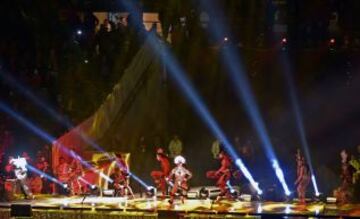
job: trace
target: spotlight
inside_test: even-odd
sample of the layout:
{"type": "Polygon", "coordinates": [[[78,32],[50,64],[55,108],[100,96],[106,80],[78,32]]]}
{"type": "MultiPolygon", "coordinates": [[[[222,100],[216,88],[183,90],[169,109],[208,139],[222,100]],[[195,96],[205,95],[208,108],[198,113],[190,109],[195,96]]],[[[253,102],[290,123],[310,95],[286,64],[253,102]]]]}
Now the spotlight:
{"type": "Polygon", "coordinates": [[[88,186],[89,192],[90,190],[90,195],[92,196],[96,196],[100,195],[100,189],[97,185],[93,184],[89,184],[88,186]]]}
{"type": "Polygon", "coordinates": [[[288,41],[286,37],[285,37],[281,39],[281,48],[282,50],[286,50],[287,48],[287,43],[288,41]]]}
{"type": "Polygon", "coordinates": [[[205,199],[209,198],[209,191],[204,187],[202,187],[199,192],[199,198],[201,199],[205,199]]]}
{"type": "Polygon", "coordinates": [[[331,38],[329,41],[329,49],[333,51],[334,49],[335,51],[336,42],[335,38],[331,38]]]}
{"type": "Polygon", "coordinates": [[[233,188],[231,188],[229,192],[230,192],[231,198],[232,196],[235,200],[238,196],[238,192],[233,188]]]}
{"type": "Polygon", "coordinates": [[[68,189],[69,187],[69,185],[65,183],[62,185],[64,189],[68,189]]]}
{"type": "Polygon", "coordinates": [[[88,64],[89,61],[86,59],[84,61],[85,64],[88,64]]]}
{"type": "Polygon", "coordinates": [[[152,186],[148,186],[147,189],[146,193],[147,197],[155,197],[157,193],[157,189],[156,188],[152,186]]]}
{"type": "Polygon", "coordinates": [[[224,37],[224,42],[227,42],[229,40],[228,37],[224,37]]]}
{"type": "Polygon", "coordinates": [[[83,31],[82,33],[82,30],[78,29],[76,33],[78,34],[76,35],[80,35],[78,36],[82,35],[83,31]]]}

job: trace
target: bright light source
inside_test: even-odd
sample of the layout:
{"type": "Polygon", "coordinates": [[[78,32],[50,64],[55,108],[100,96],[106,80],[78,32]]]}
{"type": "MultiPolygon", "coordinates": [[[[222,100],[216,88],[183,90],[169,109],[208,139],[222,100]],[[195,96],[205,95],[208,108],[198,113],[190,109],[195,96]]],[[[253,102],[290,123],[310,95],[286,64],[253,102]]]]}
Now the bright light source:
{"type": "Polygon", "coordinates": [[[94,190],[98,187],[96,185],[92,185],[89,187],[93,190],[94,190]]]}
{"type": "Polygon", "coordinates": [[[86,58],[84,61],[85,65],[86,64],[89,62],[86,58]]]}
{"type": "Polygon", "coordinates": [[[287,214],[291,213],[291,209],[290,205],[286,205],[285,212],[285,214],[287,214]]]}
{"type": "Polygon", "coordinates": [[[78,29],[80,30],[77,30],[76,34],[77,32],[77,35],[82,35],[83,31],[82,33],[82,30],[78,29]]]}
{"type": "Polygon", "coordinates": [[[227,42],[229,40],[228,37],[224,37],[224,42],[227,42]]]}
{"type": "Polygon", "coordinates": [[[290,196],[291,193],[286,183],[282,169],[281,169],[277,160],[273,159],[272,161],[272,165],[275,170],[276,175],[280,182],[282,186],[286,196],[290,196]]]}
{"type": "Polygon", "coordinates": [[[243,163],[241,159],[236,159],[235,163],[240,169],[244,175],[249,181],[252,186],[257,192],[258,195],[262,195],[263,193],[263,191],[259,188],[259,184],[255,181],[248,170],[243,163]]]}
{"type": "Polygon", "coordinates": [[[318,197],[320,196],[320,193],[319,193],[316,181],[314,174],[313,176],[312,174],[311,178],[313,185],[315,193],[315,196],[318,197]]]}
{"type": "Polygon", "coordinates": [[[285,44],[286,42],[287,44],[287,38],[282,38],[281,42],[285,44]]]}
{"type": "Polygon", "coordinates": [[[64,189],[67,189],[69,187],[68,184],[64,183],[63,186],[64,189]]]}
{"type": "Polygon", "coordinates": [[[333,38],[330,39],[330,44],[335,44],[336,40],[333,38]]]}

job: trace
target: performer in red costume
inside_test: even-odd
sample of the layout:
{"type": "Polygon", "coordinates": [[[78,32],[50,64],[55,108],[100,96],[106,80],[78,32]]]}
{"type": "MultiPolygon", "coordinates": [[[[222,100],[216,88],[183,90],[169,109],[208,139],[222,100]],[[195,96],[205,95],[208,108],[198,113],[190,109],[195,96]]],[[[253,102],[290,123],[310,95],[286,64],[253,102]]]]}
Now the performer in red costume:
{"type": "Polygon", "coordinates": [[[172,186],[172,188],[170,194],[170,198],[169,202],[172,206],[176,193],[180,193],[182,203],[184,203],[185,197],[187,192],[189,188],[187,182],[191,177],[192,179],[192,173],[187,169],[184,166],[186,162],[185,158],[179,155],[174,158],[174,162],[177,166],[171,170],[169,177],[168,176],[167,180],[172,186]]]}
{"type": "Polygon", "coordinates": [[[114,180],[113,185],[115,189],[115,196],[126,197],[124,196],[128,197],[130,194],[130,198],[135,198],[132,188],[130,186],[130,180],[129,182],[130,176],[129,168],[128,166],[124,159],[120,156],[116,158],[117,168],[116,167],[116,172],[114,175],[114,180]]]}
{"type": "Polygon", "coordinates": [[[161,189],[163,197],[166,195],[166,179],[168,176],[170,172],[170,163],[168,158],[166,154],[165,155],[162,148],[158,148],[160,149],[157,149],[156,158],[160,163],[161,167],[161,170],[155,170],[151,172],[151,176],[157,186],[157,188],[161,189]]]}
{"type": "Polygon", "coordinates": [[[352,166],[349,163],[350,160],[349,155],[345,150],[342,150],[340,154],[341,158],[341,176],[340,174],[341,179],[341,183],[340,187],[335,190],[335,197],[337,198],[338,202],[342,204],[346,204],[350,202],[352,198],[353,184],[353,176],[354,170],[352,166]]]}
{"type": "Polygon", "coordinates": [[[307,188],[311,180],[310,171],[308,165],[307,165],[304,157],[302,156],[301,155],[299,151],[298,151],[296,155],[297,167],[297,178],[295,182],[295,185],[297,185],[297,190],[298,198],[300,203],[305,204],[305,198],[307,188]]]}
{"type": "Polygon", "coordinates": [[[207,178],[211,179],[215,179],[217,180],[216,184],[220,189],[220,193],[217,199],[221,198],[223,196],[227,195],[229,191],[227,186],[227,182],[230,180],[231,174],[231,162],[232,164],[230,157],[222,150],[221,150],[218,155],[218,159],[220,159],[221,167],[217,170],[212,170],[207,172],[206,174],[207,178]]]}

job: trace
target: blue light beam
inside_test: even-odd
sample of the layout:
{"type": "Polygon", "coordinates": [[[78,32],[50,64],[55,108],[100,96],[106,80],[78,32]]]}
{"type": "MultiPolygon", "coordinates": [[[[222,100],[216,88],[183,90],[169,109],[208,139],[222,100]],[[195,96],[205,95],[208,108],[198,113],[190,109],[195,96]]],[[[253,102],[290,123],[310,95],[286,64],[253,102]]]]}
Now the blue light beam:
{"type": "MultiPolygon", "coordinates": [[[[7,105],[0,101],[0,109],[11,116],[16,120],[26,127],[28,129],[37,135],[41,138],[49,142],[50,143],[54,142],[56,140],[54,137],[43,131],[35,125],[30,121],[14,111],[7,106],[7,105]]],[[[73,158],[81,162],[82,165],[98,174],[106,180],[111,180],[111,179],[92,166],[87,162],[85,161],[77,154],[74,151],[70,150],[62,145],[60,145],[61,150],[62,150],[73,158]]]]}
{"type": "MultiPolygon", "coordinates": [[[[221,56],[229,71],[229,75],[238,95],[244,106],[245,110],[251,121],[261,141],[266,154],[284,191],[287,196],[291,194],[286,182],[283,172],[276,157],[270,138],[258,107],[247,77],[240,61],[240,56],[234,47],[229,44],[222,47],[222,56],[221,56]]],[[[230,36],[230,32],[222,19],[226,16],[219,12],[219,7],[214,7],[214,1],[208,0],[200,0],[200,5],[208,12],[211,19],[209,26],[209,33],[217,39],[221,39],[226,36],[230,36]]]]}
{"type": "Polygon", "coordinates": [[[285,76],[286,82],[287,87],[289,92],[288,93],[292,108],[295,116],[296,126],[299,135],[302,148],[304,152],[305,158],[309,166],[309,167],[311,174],[311,179],[313,187],[315,193],[315,197],[320,195],[318,188],[317,183],[315,176],[315,172],[312,163],[312,161],[309,148],[310,148],[308,142],[302,115],[295,86],[293,77],[291,73],[291,67],[289,61],[291,61],[287,58],[286,53],[282,52],[281,56],[280,54],[280,59],[283,70],[285,76]]]}
{"type": "Polygon", "coordinates": [[[17,91],[28,99],[32,101],[32,103],[33,103],[41,108],[49,115],[60,124],[64,126],[66,128],[70,130],[74,130],[76,133],[78,135],[88,144],[97,150],[104,153],[109,159],[111,157],[110,156],[101,146],[97,144],[88,136],[81,131],[82,130],[75,129],[74,125],[70,122],[68,118],[64,116],[59,113],[52,107],[49,104],[42,100],[31,92],[31,90],[27,88],[19,82],[8,73],[1,69],[0,74],[1,78],[5,80],[7,84],[8,85],[17,90],[17,91]]]}
{"type": "Polygon", "coordinates": [[[36,168],[28,164],[25,166],[27,167],[29,171],[33,172],[41,177],[44,177],[50,181],[51,181],[61,186],[63,186],[63,183],[57,179],[36,168]]]}
{"type": "MultiPolygon", "coordinates": [[[[236,162],[238,166],[250,183],[254,188],[258,194],[262,194],[262,190],[259,188],[258,183],[254,180],[252,176],[242,161],[239,157],[223,131],[222,130],[207,108],[202,99],[197,93],[193,87],[190,81],[186,76],[186,74],[179,63],[170,50],[166,45],[161,43],[154,33],[145,34],[141,31],[139,32],[148,38],[146,39],[149,40],[151,49],[159,56],[169,71],[170,75],[175,81],[180,89],[185,95],[185,96],[190,102],[194,109],[216,138],[220,140],[223,144],[227,152],[236,162]]],[[[134,23],[137,27],[139,31],[143,25],[139,16],[140,12],[134,5],[131,1],[122,1],[125,7],[134,17],[135,22],[134,23]]]]}

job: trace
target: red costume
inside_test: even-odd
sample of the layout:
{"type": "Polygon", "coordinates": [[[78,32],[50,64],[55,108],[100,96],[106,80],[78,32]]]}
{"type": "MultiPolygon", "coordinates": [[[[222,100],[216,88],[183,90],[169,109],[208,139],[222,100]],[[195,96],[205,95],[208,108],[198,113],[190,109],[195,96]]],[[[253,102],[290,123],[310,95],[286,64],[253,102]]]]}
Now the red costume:
{"type": "Polygon", "coordinates": [[[349,160],[348,158],[349,156],[345,150],[342,150],[340,156],[341,154],[341,169],[342,171],[340,176],[342,181],[340,187],[335,190],[335,195],[340,203],[344,204],[349,203],[352,197],[352,192],[353,180],[352,182],[353,176],[353,170],[350,164],[349,165],[349,160]]]}
{"type": "Polygon", "coordinates": [[[166,195],[166,179],[168,176],[170,172],[170,163],[167,156],[165,154],[161,153],[157,153],[157,160],[160,162],[161,170],[155,170],[151,172],[151,176],[155,182],[156,186],[161,189],[163,195],[166,195]]]}
{"type": "Polygon", "coordinates": [[[219,158],[221,161],[221,167],[217,170],[208,171],[206,174],[207,178],[211,179],[215,179],[217,180],[216,184],[220,189],[221,190],[220,195],[221,196],[225,195],[228,191],[227,187],[227,183],[230,179],[231,175],[231,162],[232,164],[230,157],[224,152],[220,152],[219,154],[219,158]]]}
{"type": "Polygon", "coordinates": [[[192,178],[192,174],[189,170],[184,167],[185,162],[186,162],[185,158],[179,155],[175,157],[174,162],[176,165],[176,167],[172,169],[167,180],[172,187],[170,194],[170,199],[168,203],[173,204],[175,196],[178,192],[180,194],[182,203],[184,203],[185,199],[186,193],[189,189],[187,181],[191,178],[192,178]]]}
{"type": "Polygon", "coordinates": [[[301,203],[305,203],[305,198],[307,188],[311,180],[311,176],[310,171],[305,161],[305,158],[301,156],[300,152],[298,151],[297,155],[296,153],[297,169],[297,179],[295,183],[296,186],[297,184],[297,192],[300,204],[301,203]]]}
{"type": "Polygon", "coordinates": [[[118,157],[116,161],[117,162],[117,166],[116,170],[112,178],[114,179],[113,185],[115,189],[115,196],[121,196],[121,197],[129,195],[132,197],[130,198],[134,198],[134,194],[132,189],[130,186],[129,177],[130,179],[130,174],[128,165],[122,157],[118,157]]]}

